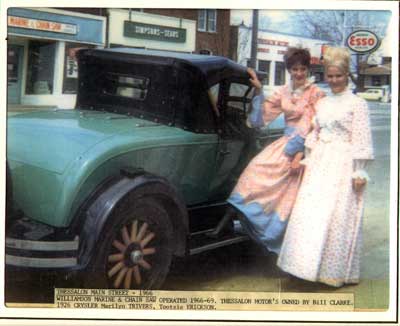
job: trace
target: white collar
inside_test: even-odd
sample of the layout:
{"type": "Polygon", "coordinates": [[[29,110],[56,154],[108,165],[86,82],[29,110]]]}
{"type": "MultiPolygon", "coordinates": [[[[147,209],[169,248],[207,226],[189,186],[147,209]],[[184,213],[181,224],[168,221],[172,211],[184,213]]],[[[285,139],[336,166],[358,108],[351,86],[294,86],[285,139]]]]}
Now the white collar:
{"type": "Polygon", "coordinates": [[[295,89],[293,89],[293,82],[291,79],[288,85],[288,87],[289,91],[293,94],[300,95],[308,88],[314,83],[314,78],[308,78],[305,83],[305,84],[295,89]]]}
{"type": "Polygon", "coordinates": [[[336,97],[341,97],[347,95],[352,94],[351,89],[350,91],[349,87],[347,87],[342,91],[337,93],[333,93],[331,90],[330,94],[331,92],[331,96],[336,97]]]}

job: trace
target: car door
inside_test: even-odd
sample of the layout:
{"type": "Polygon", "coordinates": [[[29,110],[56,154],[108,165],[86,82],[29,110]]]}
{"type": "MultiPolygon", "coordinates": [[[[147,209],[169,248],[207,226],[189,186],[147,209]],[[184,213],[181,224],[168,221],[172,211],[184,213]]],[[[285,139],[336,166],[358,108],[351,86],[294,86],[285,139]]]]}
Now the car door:
{"type": "Polygon", "coordinates": [[[238,180],[241,174],[252,158],[269,144],[281,137],[283,133],[284,125],[284,119],[283,114],[267,126],[262,128],[249,128],[246,123],[247,115],[251,108],[251,100],[253,96],[253,89],[249,87],[246,80],[231,80],[221,83],[219,95],[219,108],[221,112],[219,140],[215,164],[215,173],[212,181],[210,184],[210,193],[214,199],[223,200],[227,198],[238,180]]]}
{"type": "Polygon", "coordinates": [[[218,101],[220,113],[219,130],[219,140],[216,155],[214,176],[210,185],[210,194],[213,200],[221,199],[225,199],[233,187],[244,168],[255,153],[256,149],[255,147],[254,130],[246,126],[246,112],[249,108],[252,92],[246,81],[235,80],[237,81],[224,80],[219,87],[218,101]]]}

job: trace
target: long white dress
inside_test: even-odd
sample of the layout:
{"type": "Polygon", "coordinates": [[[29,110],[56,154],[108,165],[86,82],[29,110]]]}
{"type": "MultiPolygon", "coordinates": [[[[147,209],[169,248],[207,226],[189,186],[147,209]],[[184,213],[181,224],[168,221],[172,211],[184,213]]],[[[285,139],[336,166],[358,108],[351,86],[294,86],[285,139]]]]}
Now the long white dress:
{"type": "Polygon", "coordinates": [[[305,159],[306,171],[287,228],[277,264],[283,270],[305,280],[322,282],[332,286],[341,286],[346,283],[358,283],[360,272],[360,255],[362,239],[362,221],[364,201],[364,191],[358,193],[353,190],[352,179],[358,177],[369,179],[364,169],[366,162],[373,159],[373,151],[367,102],[347,90],[341,93],[325,97],[316,104],[316,127],[306,140],[306,145],[311,151],[310,155],[305,159]]]}

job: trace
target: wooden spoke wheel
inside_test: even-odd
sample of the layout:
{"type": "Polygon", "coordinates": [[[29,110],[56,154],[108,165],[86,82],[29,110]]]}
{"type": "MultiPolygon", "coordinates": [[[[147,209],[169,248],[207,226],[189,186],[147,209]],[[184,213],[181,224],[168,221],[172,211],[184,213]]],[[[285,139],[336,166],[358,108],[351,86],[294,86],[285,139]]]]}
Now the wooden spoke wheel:
{"type": "Polygon", "coordinates": [[[106,282],[108,288],[113,288],[136,289],[134,288],[146,289],[157,288],[161,286],[169,270],[172,256],[171,244],[172,236],[172,226],[165,209],[157,201],[149,199],[144,199],[133,205],[126,203],[120,208],[116,210],[111,227],[106,227],[104,240],[100,243],[99,248],[97,266],[97,270],[101,270],[102,277],[106,282]]]}
{"type": "Polygon", "coordinates": [[[113,287],[118,288],[122,287],[126,289],[130,288],[133,281],[136,286],[140,287],[142,283],[143,275],[146,271],[150,271],[153,267],[151,263],[152,259],[151,255],[157,254],[157,247],[153,247],[151,244],[157,240],[155,233],[150,230],[147,222],[142,222],[135,220],[130,224],[124,225],[115,239],[112,244],[112,250],[108,256],[107,275],[109,281],[112,281],[113,287]]]}

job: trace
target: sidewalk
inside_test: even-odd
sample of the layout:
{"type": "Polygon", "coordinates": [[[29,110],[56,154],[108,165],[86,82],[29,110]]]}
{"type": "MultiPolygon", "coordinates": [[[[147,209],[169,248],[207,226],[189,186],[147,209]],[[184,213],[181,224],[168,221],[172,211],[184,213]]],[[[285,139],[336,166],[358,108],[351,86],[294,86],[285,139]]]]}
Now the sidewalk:
{"type": "Polygon", "coordinates": [[[56,106],[42,106],[30,105],[12,104],[8,104],[7,107],[7,116],[10,116],[23,113],[26,112],[30,112],[47,110],[51,110],[56,108],[56,106]]]}

